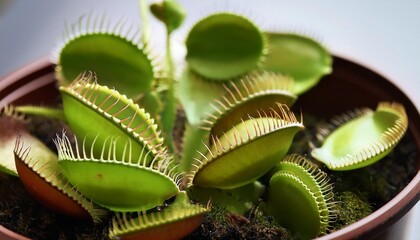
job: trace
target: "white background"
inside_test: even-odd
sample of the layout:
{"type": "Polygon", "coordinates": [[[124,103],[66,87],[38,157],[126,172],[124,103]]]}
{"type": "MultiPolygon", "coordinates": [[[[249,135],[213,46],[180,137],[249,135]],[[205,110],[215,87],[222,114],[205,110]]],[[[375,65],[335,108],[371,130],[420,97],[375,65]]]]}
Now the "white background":
{"type": "MultiPolygon", "coordinates": [[[[242,1],[238,0],[224,1],[197,0],[181,1],[189,14],[184,28],[176,33],[174,42],[181,44],[188,28],[194,21],[215,10],[232,10],[241,12],[249,16],[265,29],[285,30],[308,34],[321,41],[332,53],[355,61],[371,68],[391,80],[404,91],[420,110],[420,0],[407,0],[403,1],[391,0],[365,0],[341,1],[333,0],[311,1],[296,0],[292,1],[274,0],[262,0],[242,1]]],[[[0,77],[34,60],[51,54],[64,40],[62,36],[65,21],[75,23],[81,14],[105,14],[114,21],[124,17],[130,22],[138,23],[139,19],[137,1],[103,1],[96,0],[86,1],[80,0],[74,1],[40,0],[36,1],[8,0],[0,0],[0,77]]],[[[404,220],[409,223],[405,230],[405,239],[420,239],[420,204],[418,204],[404,220]]],[[[159,39],[163,39],[161,26],[154,21],[153,35],[159,39]]],[[[161,50],[162,42],[155,45],[156,50],[161,50]]],[[[175,49],[182,55],[183,49],[175,49]]]]}

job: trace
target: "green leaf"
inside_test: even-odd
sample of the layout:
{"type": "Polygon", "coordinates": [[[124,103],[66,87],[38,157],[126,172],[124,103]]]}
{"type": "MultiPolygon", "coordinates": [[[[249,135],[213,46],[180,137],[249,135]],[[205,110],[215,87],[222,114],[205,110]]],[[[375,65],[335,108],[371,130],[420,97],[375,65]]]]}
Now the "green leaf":
{"type": "Polygon", "coordinates": [[[199,128],[201,127],[194,126],[187,124],[184,133],[182,145],[181,169],[186,172],[190,172],[193,162],[194,164],[194,159],[201,157],[199,152],[204,152],[206,149],[203,143],[208,142],[209,138],[209,131],[199,128]]]}
{"type": "Polygon", "coordinates": [[[155,155],[153,160],[149,165],[147,157],[151,153],[143,152],[135,156],[131,152],[131,144],[130,140],[112,139],[107,143],[101,146],[102,150],[100,156],[94,156],[93,149],[94,145],[88,146],[83,145],[80,150],[77,145],[74,151],[66,136],[64,135],[56,140],[59,164],[62,168],[64,174],[75,187],[84,195],[100,205],[115,211],[127,212],[147,210],[163,204],[164,201],[176,195],[179,191],[172,161],[164,152],[155,155]],[[117,146],[121,145],[117,141],[121,143],[125,146],[123,152],[117,151],[117,146]]]}
{"type": "Polygon", "coordinates": [[[405,133],[408,126],[408,119],[404,107],[398,103],[380,102],[375,112],[370,111],[344,124],[327,136],[323,145],[319,148],[314,149],[311,153],[313,157],[322,162],[330,169],[339,171],[346,170],[351,170],[367,166],[376,162],[388,154],[396,145],[405,133]]]}
{"type": "Polygon", "coordinates": [[[166,200],[177,194],[179,190],[177,186],[172,179],[163,174],[148,168],[137,167],[133,165],[126,165],[121,163],[108,162],[91,159],[87,160],[85,159],[76,161],[72,159],[61,158],[59,163],[70,182],[77,187],[80,192],[100,205],[114,211],[130,212],[150,209],[162,204],[166,200]]]}
{"type": "Polygon", "coordinates": [[[16,141],[19,135],[24,139],[29,142],[34,140],[38,143],[39,141],[33,136],[29,133],[26,125],[24,121],[24,117],[16,112],[14,108],[10,106],[6,106],[3,110],[1,108],[0,117],[0,171],[8,174],[14,176],[18,176],[15,163],[14,151],[15,147],[16,141]]]}
{"type": "Polygon", "coordinates": [[[212,111],[207,114],[207,118],[203,122],[203,127],[207,127],[211,132],[212,135],[219,137],[233,126],[250,117],[259,118],[263,112],[269,113],[274,103],[280,103],[290,107],[295,101],[297,96],[291,93],[293,86],[293,80],[278,74],[264,72],[260,73],[250,74],[244,78],[237,81],[231,81],[224,84],[223,92],[221,92],[222,96],[210,103],[212,107],[212,111]],[[259,111],[252,111],[254,109],[259,111]]]}
{"type": "Polygon", "coordinates": [[[163,1],[155,3],[150,4],[150,9],[154,16],[164,23],[166,26],[169,33],[173,32],[175,30],[181,26],[184,20],[185,16],[185,11],[181,5],[175,0],[163,0],[163,1]]]}
{"type": "Polygon", "coordinates": [[[291,144],[293,138],[296,133],[303,128],[302,123],[296,120],[295,116],[286,107],[278,104],[280,114],[273,110],[259,118],[249,118],[236,125],[220,137],[211,136],[211,142],[207,148],[208,151],[203,153],[201,159],[197,159],[192,170],[187,176],[190,185],[193,184],[203,187],[210,187],[224,189],[230,189],[242,186],[256,180],[268,171],[285,155],[291,144]]]}
{"type": "Polygon", "coordinates": [[[264,72],[252,72],[242,78],[221,83],[207,81],[186,68],[179,82],[178,95],[186,113],[187,119],[191,125],[197,125],[202,124],[204,120],[212,121],[216,118],[220,117],[220,112],[224,112],[230,116],[235,112],[237,113],[234,121],[228,123],[229,127],[232,126],[232,122],[238,123],[241,118],[246,118],[250,112],[246,109],[253,109],[257,106],[259,109],[268,110],[265,106],[271,106],[275,102],[282,103],[291,106],[298,97],[291,92],[294,84],[292,79],[279,74],[264,72]],[[198,90],[203,88],[203,91],[198,90]]]}
{"type": "Polygon", "coordinates": [[[262,68],[266,70],[281,73],[291,77],[295,80],[294,89],[295,94],[299,95],[307,91],[318,83],[322,76],[331,73],[332,69],[332,57],[326,49],[314,40],[297,34],[281,33],[266,33],[268,40],[268,53],[263,63],[262,68]]]}
{"type": "Polygon", "coordinates": [[[99,83],[114,88],[130,97],[135,97],[142,93],[146,93],[152,91],[152,83],[154,79],[154,68],[151,60],[146,51],[138,46],[138,44],[132,42],[121,36],[111,33],[87,33],[75,37],[67,42],[62,48],[59,54],[57,73],[58,77],[64,85],[68,84],[82,72],[89,71],[95,72],[99,78],[99,83]]]}
{"type": "Polygon", "coordinates": [[[53,108],[49,107],[35,106],[29,105],[25,105],[23,106],[19,106],[15,107],[15,111],[21,113],[28,115],[43,116],[49,118],[61,120],[65,121],[65,117],[62,109],[53,108]]]}
{"type": "Polygon", "coordinates": [[[326,173],[322,172],[318,167],[307,159],[297,154],[293,154],[285,157],[276,167],[277,172],[271,177],[269,186],[268,213],[276,218],[279,223],[294,232],[302,239],[311,239],[319,235],[326,234],[329,227],[334,218],[333,210],[334,204],[332,190],[332,186],[326,173]]]}
{"type": "Polygon", "coordinates": [[[92,217],[94,221],[99,221],[100,217],[106,214],[106,210],[100,209],[78,191],[68,180],[62,173],[62,169],[59,167],[56,154],[52,151],[39,140],[27,134],[25,134],[17,139],[15,148],[13,152],[15,156],[16,167],[19,174],[19,177],[25,187],[32,196],[48,208],[60,213],[73,217],[86,219],[92,217]]]}
{"type": "MultiPolygon", "coordinates": [[[[90,83],[92,76],[87,76],[83,76],[68,87],[60,87],[60,91],[63,101],[64,113],[70,127],[79,139],[84,139],[85,144],[92,147],[96,157],[100,156],[103,146],[111,137],[125,139],[129,138],[133,143],[131,149],[133,155],[139,155],[144,151],[152,152],[146,161],[150,163],[156,154],[163,150],[163,139],[161,138],[153,118],[130,99],[116,91],[100,85],[96,83],[90,83]]],[[[120,155],[123,151],[123,146],[117,145],[117,151],[120,155]]]]}
{"type": "Polygon", "coordinates": [[[213,111],[210,103],[219,98],[224,92],[223,85],[218,83],[214,82],[207,81],[202,78],[187,68],[184,71],[179,81],[178,90],[177,94],[184,109],[189,123],[192,125],[199,125],[203,119],[207,118],[206,113],[213,111]]]}
{"type": "Polygon", "coordinates": [[[191,69],[206,78],[217,80],[225,80],[243,75],[257,66],[263,56],[265,44],[263,34],[256,25],[246,18],[232,13],[219,13],[208,16],[197,23],[190,31],[186,40],[187,54],[186,59],[191,69]]]}
{"type": "Polygon", "coordinates": [[[256,181],[243,186],[238,188],[224,190],[215,188],[202,188],[197,186],[193,186],[188,189],[189,196],[194,200],[198,200],[200,203],[205,204],[209,202],[215,205],[217,205],[230,212],[236,214],[243,215],[253,207],[262,195],[265,189],[264,185],[256,181]]]}
{"type": "Polygon", "coordinates": [[[133,216],[133,214],[117,213],[115,217],[112,220],[112,225],[109,235],[111,239],[124,239],[128,238],[132,239],[182,239],[187,236],[199,226],[203,220],[206,213],[209,212],[209,207],[205,208],[201,206],[192,204],[185,192],[180,192],[176,197],[174,202],[170,203],[169,206],[163,206],[155,211],[145,212],[139,212],[133,216]]]}

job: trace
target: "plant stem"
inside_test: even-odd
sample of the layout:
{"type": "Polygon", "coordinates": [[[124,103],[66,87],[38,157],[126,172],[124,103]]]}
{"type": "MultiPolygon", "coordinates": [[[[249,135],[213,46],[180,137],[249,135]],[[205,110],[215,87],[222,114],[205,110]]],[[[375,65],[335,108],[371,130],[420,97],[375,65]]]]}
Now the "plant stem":
{"type": "Polygon", "coordinates": [[[146,45],[149,43],[150,37],[150,26],[148,16],[148,6],[146,0],[139,0],[140,15],[142,28],[142,33],[141,40],[142,38],[142,43],[146,45]]]}
{"type": "Polygon", "coordinates": [[[169,82],[172,86],[172,82],[174,78],[174,69],[172,56],[171,47],[171,34],[168,30],[167,32],[166,39],[166,55],[165,57],[167,70],[169,81],[169,82]]]}
{"type": "Polygon", "coordinates": [[[65,116],[63,110],[54,108],[35,106],[17,106],[19,107],[15,107],[15,111],[18,112],[26,114],[40,116],[44,116],[50,118],[66,121],[65,116]]]}
{"type": "Polygon", "coordinates": [[[166,89],[163,93],[162,98],[164,106],[161,116],[162,127],[165,134],[165,139],[168,146],[172,151],[176,150],[174,146],[173,139],[173,130],[175,122],[176,114],[176,102],[174,92],[174,74],[173,61],[171,51],[170,35],[171,35],[169,31],[167,31],[166,48],[165,64],[167,77],[165,84],[166,89]]]}

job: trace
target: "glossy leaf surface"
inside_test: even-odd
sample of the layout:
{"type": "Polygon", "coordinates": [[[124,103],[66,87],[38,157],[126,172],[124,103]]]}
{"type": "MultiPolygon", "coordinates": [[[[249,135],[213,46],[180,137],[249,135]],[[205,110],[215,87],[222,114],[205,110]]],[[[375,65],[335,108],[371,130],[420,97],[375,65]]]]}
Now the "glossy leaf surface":
{"type": "Polygon", "coordinates": [[[395,146],[403,136],[408,126],[408,120],[403,106],[397,103],[382,102],[378,105],[377,110],[368,112],[346,123],[331,133],[320,148],[314,149],[311,154],[315,158],[327,165],[327,167],[333,170],[351,170],[370,165],[387,155],[395,146]]]}
{"type": "Polygon", "coordinates": [[[331,73],[332,69],[332,58],[328,51],[324,47],[314,40],[297,34],[277,33],[267,33],[268,41],[268,53],[266,57],[262,68],[267,70],[284,74],[291,77],[295,80],[294,89],[295,94],[300,95],[314,86],[318,83],[322,76],[331,73]]]}
{"type": "Polygon", "coordinates": [[[227,13],[217,13],[209,16],[196,23],[189,33],[186,41],[187,53],[186,59],[191,69],[206,78],[217,80],[221,80],[228,79],[242,75],[256,67],[263,55],[265,46],[263,34],[253,23],[244,17],[235,14],[227,13]]]}
{"type": "Polygon", "coordinates": [[[100,80],[100,84],[115,88],[119,91],[131,97],[135,97],[142,93],[146,93],[152,90],[152,82],[154,79],[154,69],[151,60],[145,50],[139,47],[138,44],[132,42],[121,36],[110,33],[88,33],[75,37],[66,43],[62,48],[59,55],[57,71],[60,79],[65,81],[66,86],[82,72],[87,71],[92,71],[96,73],[100,80]]]}

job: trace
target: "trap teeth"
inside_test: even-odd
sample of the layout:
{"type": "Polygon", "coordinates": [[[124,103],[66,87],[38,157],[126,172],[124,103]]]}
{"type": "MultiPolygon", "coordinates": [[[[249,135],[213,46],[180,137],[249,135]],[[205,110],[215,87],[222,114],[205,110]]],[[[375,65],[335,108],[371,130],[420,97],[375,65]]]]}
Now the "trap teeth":
{"type": "Polygon", "coordinates": [[[187,177],[190,185],[194,184],[203,187],[209,187],[225,189],[230,189],[242,186],[256,180],[264,174],[278,162],[287,152],[294,136],[299,130],[303,129],[303,124],[297,120],[295,116],[286,105],[278,104],[276,108],[272,108],[269,113],[258,111],[258,118],[249,117],[248,119],[242,121],[219,137],[214,135],[210,136],[210,143],[205,145],[207,150],[199,155],[203,156],[197,159],[187,177]],[[278,143],[276,147],[271,146],[274,143],[278,143]]]}
{"type": "Polygon", "coordinates": [[[304,157],[296,154],[292,154],[286,156],[275,168],[277,171],[271,176],[269,187],[268,214],[275,217],[279,223],[296,233],[303,239],[311,239],[319,235],[326,234],[330,227],[332,222],[335,217],[335,206],[334,204],[332,186],[326,173],[317,168],[317,166],[304,157]]]}
{"type": "Polygon", "coordinates": [[[91,218],[95,221],[99,221],[100,217],[106,214],[106,211],[97,207],[88,199],[81,194],[74,186],[70,184],[68,179],[62,173],[57,161],[57,156],[42,143],[38,140],[32,137],[25,136],[17,139],[14,152],[17,170],[20,178],[26,189],[37,199],[48,208],[60,213],[77,218],[91,218]]]}
{"type": "Polygon", "coordinates": [[[322,162],[330,169],[339,171],[346,170],[351,170],[367,166],[378,161],[388,154],[396,145],[405,133],[408,126],[408,120],[403,106],[399,103],[381,102],[375,111],[367,111],[351,120],[349,120],[328,135],[320,148],[314,149],[311,153],[313,157],[322,162]]]}
{"type": "Polygon", "coordinates": [[[112,239],[180,239],[187,236],[199,226],[203,220],[206,213],[210,210],[209,207],[202,207],[198,205],[191,204],[185,192],[181,192],[176,196],[175,201],[162,209],[139,212],[134,214],[122,213],[116,213],[112,220],[112,225],[109,231],[109,237],[112,239]]]}

